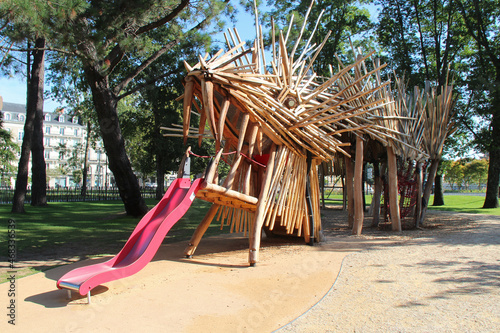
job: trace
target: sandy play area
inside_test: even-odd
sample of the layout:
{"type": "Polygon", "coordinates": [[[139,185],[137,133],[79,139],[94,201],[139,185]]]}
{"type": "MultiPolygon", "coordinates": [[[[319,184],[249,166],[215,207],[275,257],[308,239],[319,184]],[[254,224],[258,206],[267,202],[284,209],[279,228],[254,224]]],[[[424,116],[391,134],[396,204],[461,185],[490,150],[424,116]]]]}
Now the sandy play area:
{"type": "Polygon", "coordinates": [[[81,261],[16,280],[16,307],[15,326],[8,324],[9,283],[0,284],[0,292],[4,314],[0,324],[0,332],[273,332],[460,332],[500,332],[500,221],[499,217],[443,213],[430,213],[427,227],[421,230],[408,230],[401,233],[365,228],[361,237],[351,236],[345,225],[345,212],[327,209],[322,212],[326,241],[312,248],[292,239],[263,239],[260,263],[253,267],[247,267],[247,240],[240,235],[225,235],[203,239],[193,259],[184,259],[182,253],[186,243],[163,244],[152,262],[136,275],[100,286],[93,291],[92,304],[88,306],[86,298],[74,296],[68,301],[66,291],[57,290],[56,282],[66,271],[99,259],[81,261]]]}

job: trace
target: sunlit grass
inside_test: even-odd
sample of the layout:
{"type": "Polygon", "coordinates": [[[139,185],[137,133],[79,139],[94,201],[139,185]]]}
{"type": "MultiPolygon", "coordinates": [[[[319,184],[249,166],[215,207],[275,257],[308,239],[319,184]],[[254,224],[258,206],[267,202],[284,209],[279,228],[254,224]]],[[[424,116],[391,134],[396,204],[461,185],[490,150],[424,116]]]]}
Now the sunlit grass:
{"type": "MultiPolygon", "coordinates": [[[[70,244],[78,244],[87,243],[93,247],[124,243],[128,238],[140,219],[125,215],[122,201],[108,201],[104,202],[70,202],[50,203],[48,207],[39,207],[25,206],[27,214],[12,214],[10,205],[0,205],[0,218],[2,222],[0,226],[0,262],[7,259],[7,223],[9,219],[15,219],[16,250],[20,258],[24,252],[32,252],[52,246],[70,244]]],[[[169,232],[168,239],[173,241],[188,239],[204,216],[210,204],[200,200],[195,200],[186,214],[169,232]]],[[[215,224],[207,230],[207,235],[220,233],[219,229],[215,224]]],[[[158,202],[153,199],[147,199],[147,205],[151,208],[158,202]]]]}
{"type": "MultiPolygon", "coordinates": [[[[445,195],[444,200],[445,206],[429,206],[429,209],[435,210],[450,211],[465,213],[481,214],[494,215],[500,215],[500,208],[496,208],[486,209],[482,208],[485,200],[484,196],[460,195],[445,195]]],[[[433,197],[431,197],[428,204],[432,205],[433,197]]]]}

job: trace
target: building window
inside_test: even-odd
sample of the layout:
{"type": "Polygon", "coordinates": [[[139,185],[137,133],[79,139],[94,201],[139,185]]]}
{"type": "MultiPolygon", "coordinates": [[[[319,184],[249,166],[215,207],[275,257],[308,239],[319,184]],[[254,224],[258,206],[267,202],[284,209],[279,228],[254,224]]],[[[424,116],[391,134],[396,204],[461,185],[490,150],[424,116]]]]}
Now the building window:
{"type": "Polygon", "coordinates": [[[60,115],[58,119],[59,122],[64,122],[64,116],[62,115],[60,115]]]}
{"type": "Polygon", "coordinates": [[[46,126],[45,129],[45,134],[50,134],[50,131],[51,127],[50,126],[46,126]]]}
{"type": "Polygon", "coordinates": [[[60,143],[61,145],[65,145],[66,141],[65,139],[60,139],[60,143]]]}
{"type": "Polygon", "coordinates": [[[25,115],[23,114],[19,114],[18,116],[18,120],[22,122],[26,121],[25,120],[25,115]]]}
{"type": "Polygon", "coordinates": [[[51,118],[49,114],[46,114],[44,118],[45,121],[51,121],[51,118]]]}
{"type": "Polygon", "coordinates": [[[45,138],[45,146],[48,146],[46,147],[50,146],[50,138],[45,138]]]}
{"type": "Polygon", "coordinates": [[[72,122],[75,124],[79,123],[78,122],[78,117],[73,117],[72,122]]]}
{"type": "Polygon", "coordinates": [[[45,151],[44,153],[45,159],[50,159],[50,152],[49,151],[45,151]]]}
{"type": "Polygon", "coordinates": [[[18,139],[21,140],[23,140],[24,135],[24,131],[19,131],[18,135],[18,139]]]}
{"type": "Polygon", "coordinates": [[[11,114],[9,113],[4,113],[4,120],[8,120],[7,121],[11,120],[11,114]]]}
{"type": "Polygon", "coordinates": [[[78,129],[75,129],[74,132],[74,136],[78,136],[78,129]]]}
{"type": "Polygon", "coordinates": [[[60,134],[63,135],[64,135],[64,128],[60,128],[60,134]]]}

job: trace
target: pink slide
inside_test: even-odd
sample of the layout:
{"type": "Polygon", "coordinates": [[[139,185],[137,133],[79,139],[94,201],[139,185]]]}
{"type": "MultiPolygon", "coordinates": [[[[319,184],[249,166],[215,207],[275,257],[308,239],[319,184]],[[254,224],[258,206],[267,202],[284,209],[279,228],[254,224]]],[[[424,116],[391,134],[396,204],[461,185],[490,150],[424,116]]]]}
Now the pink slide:
{"type": "Polygon", "coordinates": [[[67,273],[58,280],[57,285],[59,289],[65,289],[77,291],[82,295],[88,294],[90,303],[90,291],[98,285],[111,281],[127,277],[136,273],[147,265],[151,261],[165,237],[171,228],[189,209],[203,180],[202,178],[197,179],[191,184],[189,178],[177,178],[170,186],[161,201],[142,218],[121,251],[113,258],[105,262],[75,269],[67,273]]]}

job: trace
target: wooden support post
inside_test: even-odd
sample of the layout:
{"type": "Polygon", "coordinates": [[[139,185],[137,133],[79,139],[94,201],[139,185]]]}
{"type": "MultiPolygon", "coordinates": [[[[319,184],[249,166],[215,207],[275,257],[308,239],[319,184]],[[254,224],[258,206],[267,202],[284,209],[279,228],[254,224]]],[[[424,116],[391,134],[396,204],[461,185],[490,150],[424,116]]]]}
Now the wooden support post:
{"type": "Polygon", "coordinates": [[[416,202],[415,211],[415,226],[416,228],[420,227],[420,220],[422,212],[422,204],[423,182],[423,175],[422,164],[420,161],[416,163],[416,170],[417,176],[416,180],[417,184],[416,202]]]}
{"type": "Polygon", "coordinates": [[[387,146],[388,168],[388,176],[389,198],[389,206],[391,219],[392,229],[394,231],[402,231],[398,201],[398,190],[397,167],[396,156],[391,146],[387,146]]]}
{"type": "Polygon", "coordinates": [[[269,189],[273,175],[276,152],[276,145],[273,143],[270,150],[270,154],[263,180],[254,218],[254,222],[249,235],[250,236],[249,243],[250,241],[249,252],[249,264],[253,267],[258,260],[261,239],[262,227],[264,222],[267,204],[269,189]]]}
{"type": "Polygon", "coordinates": [[[215,216],[218,209],[221,206],[217,204],[213,204],[210,208],[205,216],[195,231],[188,245],[184,251],[185,256],[191,258],[194,253],[202,237],[208,228],[210,224],[215,216]]]}
{"type": "Polygon", "coordinates": [[[372,222],[371,227],[378,227],[380,222],[380,204],[381,196],[383,185],[379,162],[374,162],[374,192],[372,202],[372,222]]]}
{"type": "Polygon", "coordinates": [[[363,140],[360,136],[356,136],[356,145],[354,179],[354,221],[353,225],[352,234],[361,235],[363,225],[364,217],[363,192],[362,186],[363,186],[362,178],[363,168],[363,154],[364,156],[363,147],[363,140]]]}
{"type": "Polygon", "coordinates": [[[352,228],[354,224],[354,190],[353,179],[354,175],[352,161],[350,157],[344,156],[346,172],[345,175],[345,190],[347,198],[348,222],[349,227],[352,228]]]}

